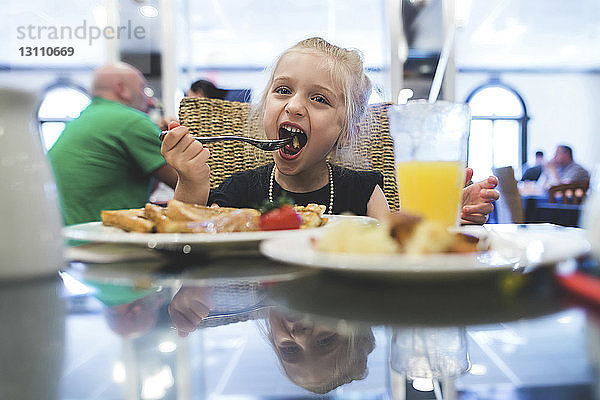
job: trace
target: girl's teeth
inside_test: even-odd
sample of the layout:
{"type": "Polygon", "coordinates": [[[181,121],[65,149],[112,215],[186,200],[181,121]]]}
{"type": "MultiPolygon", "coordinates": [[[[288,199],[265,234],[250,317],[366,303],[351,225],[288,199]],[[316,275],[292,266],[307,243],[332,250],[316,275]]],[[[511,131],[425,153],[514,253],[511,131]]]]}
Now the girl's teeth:
{"type": "Polygon", "coordinates": [[[297,133],[303,132],[299,129],[294,127],[285,126],[284,129],[290,132],[297,133]]]}

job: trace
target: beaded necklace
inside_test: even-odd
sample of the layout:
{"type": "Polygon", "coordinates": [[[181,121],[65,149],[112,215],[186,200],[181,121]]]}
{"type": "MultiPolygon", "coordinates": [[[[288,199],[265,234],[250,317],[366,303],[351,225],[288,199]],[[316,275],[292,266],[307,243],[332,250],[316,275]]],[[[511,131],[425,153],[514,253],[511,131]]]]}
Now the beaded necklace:
{"type": "MultiPolygon", "coordinates": [[[[334,194],[334,183],[333,178],[332,169],[331,165],[327,162],[329,178],[330,195],[329,202],[329,207],[326,214],[333,214],[334,194]]],[[[268,197],[269,202],[273,202],[273,184],[275,176],[275,163],[270,176],[269,186],[268,197]]]]}

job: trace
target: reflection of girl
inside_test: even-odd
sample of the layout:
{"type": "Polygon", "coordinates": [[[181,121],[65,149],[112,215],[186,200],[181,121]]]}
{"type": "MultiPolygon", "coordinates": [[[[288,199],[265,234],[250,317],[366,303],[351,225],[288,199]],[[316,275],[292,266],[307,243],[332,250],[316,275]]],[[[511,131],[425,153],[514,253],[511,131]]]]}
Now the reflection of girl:
{"type": "Polygon", "coordinates": [[[374,336],[369,328],[343,329],[335,325],[316,322],[305,317],[284,313],[275,306],[266,306],[264,288],[258,283],[243,283],[243,284],[208,286],[194,286],[182,287],[175,295],[169,306],[169,312],[172,322],[177,329],[180,336],[187,336],[200,327],[223,325],[252,319],[256,319],[262,332],[272,346],[286,375],[296,384],[315,393],[325,393],[339,386],[365,377],[367,373],[367,356],[374,348],[374,336]]]}
{"type": "Polygon", "coordinates": [[[374,348],[375,342],[373,334],[369,328],[343,329],[330,324],[319,323],[306,318],[282,314],[279,309],[271,308],[268,314],[267,321],[267,335],[275,351],[286,374],[294,383],[312,392],[322,394],[326,393],[337,387],[367,377],[367,356],[374,348]]]}

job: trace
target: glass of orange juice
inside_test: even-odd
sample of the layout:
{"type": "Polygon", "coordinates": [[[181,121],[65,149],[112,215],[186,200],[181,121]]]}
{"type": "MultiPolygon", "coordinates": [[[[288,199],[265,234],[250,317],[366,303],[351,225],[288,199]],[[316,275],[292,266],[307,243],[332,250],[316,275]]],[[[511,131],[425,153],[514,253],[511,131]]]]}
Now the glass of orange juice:
{"type": "Polygon", "coordinates": [[[456,225],[458,221],[462,192],[465,182],[466,153],[470,122],[470,110],[468,105],[443,101],[429,102],[425,100],[414,100],[402,105],[391,106],[388,112],[390,127],[390,133],[393,139],[401,211],[420,215],[426,219],[438,221],[449,227],[456,225]]]}

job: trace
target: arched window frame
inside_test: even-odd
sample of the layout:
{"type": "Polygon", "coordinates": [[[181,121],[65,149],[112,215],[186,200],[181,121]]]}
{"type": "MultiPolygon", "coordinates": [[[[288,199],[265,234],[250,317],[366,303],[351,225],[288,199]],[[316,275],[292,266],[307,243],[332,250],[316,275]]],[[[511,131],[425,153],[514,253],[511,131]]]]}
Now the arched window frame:
{"type": "Polygon", "coordinates": [[[466,98],[465,102],[469,104],[473,97],[486,88],[497,87],[504,89],[512,93],[520,103],[523,111],[522,115],[518,117],[493,115],[486,116],[478,115],[473,115],[471,120],[486,120],[491,121],[492,126],[498,121],[502,120],[507,121],[515,121],[519,124],[520,146],[520,165],[527,163],[527,129],[529,118],[526,105],[521,95],[512,87],[506,84],[496,77],[492,77],[485,83],[475,88],[466,98]]]}
{"type": "Polygon", "coordinates": [[[38,123],[38,130],[42,146],[45,142],[44,133],[42,127],[43,124],[49,122],[66,123],[74,119],[69,117],[56,118],[40,117],[40,110],[48,94],[55,89],[64,88],[72,89],[82,93],[91,99],[91,96],[87,89],[68,79],[64,78],[60,78],[48,86],[43,90],[36,108],[36,116],[38,123]]]}

